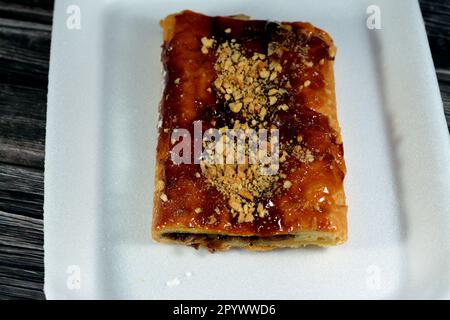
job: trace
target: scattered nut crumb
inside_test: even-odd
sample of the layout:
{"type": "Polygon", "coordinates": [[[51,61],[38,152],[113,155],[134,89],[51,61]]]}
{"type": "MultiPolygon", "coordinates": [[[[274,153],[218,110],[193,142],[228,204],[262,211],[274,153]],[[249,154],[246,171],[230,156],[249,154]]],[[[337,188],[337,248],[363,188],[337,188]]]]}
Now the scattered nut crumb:
{"type": "Polygon", "coordinates": [[[330,58],[334,59],[333,58],[335,57],[336,53],[336,48],[334,46],[330,46],[328,51],[330,58]]]}
{"type": "Polygon", "coordinates": [[[268,95],[270,96],[274,95],[278,93],[278,89],[273,88],[268,91],[268,95]]]}
{"type": "Polygon", "coordinates": [[[234,113],[238,113],[241,109],[242,107],[242,103],[238,102],[240,103],[232,102],[234,103],[230,103],[229,106],[232,112],[233,111],[234,113]]]}
{"type": "Polygon", "coordinates": [[[271,96],[270,95],[269,100],[270,105],[274,105],[276,103],[277,99],[275,96],[271,96]]]}
{"type": "Polygon", "coordinates": [[[287,111],[289,108],[287,104],[283,104],[279,106],[280,109],[284,111],[287,111]]]}
{"type": "Polygon", "coordinates": [[[253,200],[253,196],[252,193],[251,193],[247,190],[245,189],[243,189],[239,191],[239,195],[240,195],[245,198],[252,201],[253,200]]]}
{"type": "Polygon", "coordinates": [[[263,109],[262,107],[259,115],[259,117],[262,121],[264,119],[267,113],[267,110],[264,106],[263,109]]]}
{"type": "Polygon", "coordinates": [[[262,70],[261,70],[259,74],[261,78],[265,79],[269,78],[270,74],[270,72],[268,70],[264,69],[262,70]]]}
{"type": "Polygon", "coordinates": [[[283,188],[288,189],[292,186],[292,184],[289,180],[285,180],[283,184],[283,188]]]}
{"type": "Polygon", "coordinates": [[[208,217],[207,224],[213,224],[217,222],[217,218],[213,215],[212,215],[208,217]]]}
{"type": "Polygon", "coordinates": [[[160,196],[160,198],[163,202],[167,202],[168,200],[168,198],[166,194],[164,193],[163,192],[160,196]]]}
{"type": "Polygon", "coordinates": [[[196,207],[194,211],[196,211],[194,212],[198,214],[202,212],[204,210],[202,208],[198,207],[197,209],[196,207]]]}
{"type": "Polygon", "coordinates": [[[208,49],[213,47],[215,40],[214,39],[210,39],[206,37],[202,37],[201,40],[202,46],[201,51],[203,54],[207,54],[209,51],[208,49]]]}
{"type": "Polygon", "coordinates": [[[156,188],[155,188],[157,192],[159,192],[163,190],[164,190],[165,185],[164,181],[160,180],[158,180],[156,184],[156,188]]]}
{"type": "Polygon", "coordinates": [[[263,203],[258,203],[257,210],[258,216],[262,218],[263,217],[266,215],[267,215],[267,211],[262,204],[263,203]]]}
{"type": "Polygon", "coordinates": [[[241,204],[240,200],[237,198],[233,196],[229,199],[228,203],[230,207],[234,210],[238,212],[242,210],[243,210],[241,204]]]}
{"type": "Polygon", "coordinates": [[[295,146],[292,153],[295,158],[297,158],[300,162],[305,163],[309,163],[314,161],[314,157],[310,150],[307,149],[300,146],[300,145],[296,145],[298,146],[295,146]]]}

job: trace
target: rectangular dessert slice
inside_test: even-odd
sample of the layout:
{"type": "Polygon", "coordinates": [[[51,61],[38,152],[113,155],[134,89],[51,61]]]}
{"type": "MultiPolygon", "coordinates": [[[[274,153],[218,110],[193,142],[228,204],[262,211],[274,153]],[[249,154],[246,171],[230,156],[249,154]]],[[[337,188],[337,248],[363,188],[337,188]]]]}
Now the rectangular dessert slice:
{"type": "Polygon", "coordinates": [[[152,236],[156,241],[181,244],[218,250],[236,247],[258,250],[309,245],[328,246],[339,244],[347,240],[346,206],[343,182],[346,171],[339,125],[337,119],[333,67],[336,50],[330,35],[308,23],[296,22],[279,23],[249,19],[243,16],[225,17],[211,17],[189,11],[184,11],[165,18],[161,23],[164,33],[162,57],[165,73],[165,86],[161,103],[156,168],[152,236]],[[258,135],[266,129],[266,136],[258,135]]]}

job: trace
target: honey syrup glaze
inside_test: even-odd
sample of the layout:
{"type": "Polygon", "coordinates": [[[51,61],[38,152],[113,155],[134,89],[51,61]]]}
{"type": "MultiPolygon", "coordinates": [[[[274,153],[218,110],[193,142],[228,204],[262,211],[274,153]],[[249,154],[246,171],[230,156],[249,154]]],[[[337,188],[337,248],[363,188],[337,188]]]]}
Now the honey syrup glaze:
{"type": "Polygon", "coordinates": [[[337,227],[329,213],[343,203],[336,203],[336,193],[341,192],[345,171],[342,145],[339,141],[337,132],[330,126],[328,117],[319,112],[326,90],[332,90],[330,80],[324,78],[330,60],[334,59],[324,33],[306,23],[277,23],[254,20],[250,21],[220,17],[210,17],[186,11],[176,16],[174,36],[163,44],[162,60],[166,73],[166,84],[160,109],[162,123],[159,134],[157,161],[161,170],[159,178],[164,182],[164,192],[169,201],[162,202],[154,222],[156,229],[173,228],[187,232],[193,228],[205,230],[209,233],[225,233],[229,235],[243,235],[274,236],[302,230],[333,231],[337,227]],[[215,56],[212,50],[206,55],[201,52],[201,37],[213,38],[219,43],[234,40],[242,46],[244,53],[250,57],[255,52],[262,53],[270,57],[269,47],[275,43],[280,49],[275,57],[282,66],[281,76],[285,84],[289,81],[289,89],[281,102],[289,106],[288,110],[274,113],[269,120],[269,128],[272,123],[279,129],[281,145],[301,137],[301,145],[311,151],[314,161],[305,164],[290,154],[280,168],[292,185],[289,189],[280,188],[270,196],[260,200],[269,214],[263,217],[256,216],[253,222],[237,223],[228,211],[227,202],[223,195],[199,176],[200,168],[195,164],[173,164],[170,157],[170,135],[173,129],[182,128],[189,129],[193,137],[193,121],[202,120],[204,130],[214,126],[218,128],[231,124],[231,119],[239,119],[239,115],[232,113],[212,88],[217,75],[214,69],[215,56]]]}

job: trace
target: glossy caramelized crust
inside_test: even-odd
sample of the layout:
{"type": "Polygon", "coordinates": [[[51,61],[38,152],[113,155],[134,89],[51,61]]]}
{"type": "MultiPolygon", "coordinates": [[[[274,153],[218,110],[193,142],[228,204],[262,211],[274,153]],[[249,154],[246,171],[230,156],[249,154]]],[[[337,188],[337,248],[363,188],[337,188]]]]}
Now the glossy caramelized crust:
{"type": "Polygon", "coordinates": [[[336,49],[329,34],[307,23],[277,23],[234,17],[210,17],[189,11],[165,17],[161,23],[164,33],[162,60],[165,72],[165,86],[160,109],[160,123],[157,155],[152,235],[155,240],[220,250],[236,247],[258,250],[309,245],[330,246],[347,241],[346,208],[343,181],[346,171],[343,155],[343,148],[337,119],[334,86],[333,63],[336,49]],[[169,156],[172,147],[171,134],[175,128],[187,128],[193,135],[193,122],[201,119],[204,131],[211,127],[234,127],[238,119],[243,122],[244,112],[256,113],[259,127],[277,127],[280,133],[280,142],[286,151],[280,164],[280,174],[265,185],[263,194],[257,190],[252,194],[238,192],[236,205],[224,190],[230,187],[211,175],[211,169],[197,164],[174,164],[169,156]],[[238,93],[225,90],[221,83],[234,75],[219,61],[226,52],[231,55],[231,64],[238,69],[238,61],[244,61],[250,69],[259,63],[259,83],[264,84],[266,92],[262,96],[252,97],[267,102],[267,116],[263,115],[261,106],[254,106],[238,93]]]}

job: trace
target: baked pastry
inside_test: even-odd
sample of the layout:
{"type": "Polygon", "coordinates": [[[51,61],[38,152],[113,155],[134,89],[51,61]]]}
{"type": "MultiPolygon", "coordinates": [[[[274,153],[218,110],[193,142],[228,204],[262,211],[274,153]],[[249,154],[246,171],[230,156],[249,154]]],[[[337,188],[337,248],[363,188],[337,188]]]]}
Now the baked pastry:
{"type": "Polygon", "coordinates": [[[344,243],[347,239],[347,210],[343,185],[346,170],[336,108],[333,67],[336,50],[330,35],[307,22],[278,23],[249,19],[245,16],[211,17],[189,11],[184,11],[161,20],[163,32],[162,60],[165,72],[165,86],[161,103],[156,168],[152,236],[156,241],[181,244],[218,250],[236,247],[257,250],[310,245],[329,246],[344,243]],[[256,138],[250,134],[265,131],[267,140],[256,138]],[[241,137],[249,145],[227,144],[241,137]],[[261,149],[269,161],[256,161],[252,156],[261,156],[261,149]],[[211,139],[205,139],[209,132],[224,134],[211,139]],[[232,154],[236,154],[235,161],[219,161],[232,154]],[[250,141],[257,142],[260,149],[251,148],[250,141]],[[233,129],[235,136],[227,136],[233,129]]]}

